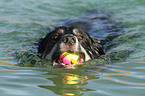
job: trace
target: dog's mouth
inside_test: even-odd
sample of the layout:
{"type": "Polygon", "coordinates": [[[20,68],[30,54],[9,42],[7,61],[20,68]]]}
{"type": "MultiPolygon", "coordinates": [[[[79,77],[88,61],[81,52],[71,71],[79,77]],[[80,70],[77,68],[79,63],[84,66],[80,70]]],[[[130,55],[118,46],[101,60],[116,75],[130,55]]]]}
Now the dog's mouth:
{"type": "Polygon", "coordinates": [[[61,60],[61,54],[59,53],[55,54],[54,54],[52,59],[53,65],[54,66],[59,66],[63,67],[67,68],[65,67],[70,68],[74,68],[75,66],[83,64],[83,63],[85,60],[84,61],[85,55],[82,53],[76,53],[78,57],[77,63],[71,62],[71,60],[68,64],[66,61],[66,63],[61,60]]]}

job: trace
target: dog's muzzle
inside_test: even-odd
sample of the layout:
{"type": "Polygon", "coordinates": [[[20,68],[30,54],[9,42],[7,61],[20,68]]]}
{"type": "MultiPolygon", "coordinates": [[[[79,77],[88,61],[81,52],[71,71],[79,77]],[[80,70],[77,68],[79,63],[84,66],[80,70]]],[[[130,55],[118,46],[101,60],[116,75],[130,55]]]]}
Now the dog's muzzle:
{"type": "Polygon", "coordinates": [[[61,65],[65,66],[68,64],[63,64],[62,61],[61,63],[59,59],[61,54],[65,52],[69,52],[68,51],[76,54],[79,55],[79,63],[82,63],[84,60],[84,55],[81,51],[80,48],[80,44],[76,36],[75,36],[71,34],[67,34],[63,36],[62,36],[60,40],[57,44],[57,49],[53,55],[52,59],[53,61],[53,65],[61,65]]]}
{"type": "Polygon", "coordinates": [[[79,45],[80,45],[78,40],[77,37],[71,34],[67,34],[65,35],[61,38],[59,44],[58,42],[59,51],[61,52],[70,51],[74,52],[74,53],[79,51],[79,45]]]}
{"type": "Polygon", "coordinates": [[[73,46],[76,42],[76,38],[72,36],[67,36],[63,38],[63,42],[66,43],[71,46],[72,44],[73,46]]]}
{"type": "Polygon", "coordinates": [[[77,38],[71,34],[66,34],[68,35],[64,35],[63,38],[63,42],[71,46],[75,44],[77,40],[76,41],[77,38]]]}
{"type": "Polygon", "coordinates": [[[53,63],[53,65],[69,66],[73,66],[74,65],[73,63],[68,65],[69,64],[63,64],[60,60],[61,53],[62,54],[65,52],[71,52],[78,55],[79,57],[78,63],[79,62],[81,64],[83,64],[83,62],[90,59],[90,58],[87,53],[86,51],[82,46],[79,41],[77,37],[71,34],[67,34],[61,37],[61,38],[55,46],[54,46],[49,55],[47,55],[46,59],[47,57],[47,59],[52,61],[53,63]]]}

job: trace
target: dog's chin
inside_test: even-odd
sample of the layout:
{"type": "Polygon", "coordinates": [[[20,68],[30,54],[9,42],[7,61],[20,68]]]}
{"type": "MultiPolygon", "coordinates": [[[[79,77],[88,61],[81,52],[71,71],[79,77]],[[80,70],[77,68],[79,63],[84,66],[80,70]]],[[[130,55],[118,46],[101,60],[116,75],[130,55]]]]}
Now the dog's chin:
{"type": "MultiPolygon", "coordinates": [[[[61,53],[64,53],[62,52],[60,53],[58,53],[54,54],[52,59],[53,63],[53,66],[57,66],[62,67],[68,69],[73,69],[77,68],[77,64],[72,63],[70,64],[64,64],[60,59],[61,53]]],[[[85,62],[85,57],[83,53],[75,53],[75,54],[79,55],[79,59],[78,62],[79,64],[83,64],[84,60],[85,62]]]]}

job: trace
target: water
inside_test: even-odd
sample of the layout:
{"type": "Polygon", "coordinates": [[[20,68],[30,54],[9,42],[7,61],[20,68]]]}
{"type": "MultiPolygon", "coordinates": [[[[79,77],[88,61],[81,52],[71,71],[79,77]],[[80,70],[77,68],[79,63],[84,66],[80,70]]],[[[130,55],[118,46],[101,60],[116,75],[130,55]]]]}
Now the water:
{"type": "Polygon", "coordinates": [[[0,3],[0,96],[48,96],[67,95],[74,96],[72,95],[83,96],[140,96],[144,96],[145,84],[145,50],[144,52],[145,46],[145,32],[144,34],[145,29],[144,24],[145,26],[145,9],[144,11],[145,1],[143,0],[107,0],[68,0],[22,0],[1,0],[0,3]],[[51,67],[48,69],[44,69],[32,67],[22,67],[14,66],[17,64],[17,60],[11,54],[17,51],[26,51],[30,50],[34,46],[33,43],[37,41],[40,37],[45,35],[46,33],[44,29],[53,27],[51,26],[58,22],[56,21],[62,19],[75,19],[79,18],[79,15],[83,13],[89,9],[96,9],[94,8],[103,9],[107,11],[113,12],[112,18],[117,22],[121,24],[125,27],[122,35],[118,37],[112,41],[121,43],[110,49],[110,51],[117,50],[134,50],[134,52],[129,55],[126,60],[119,61],[114,63],[110,65],[98,66],[90,66],[83,68],[72,70],[63,70],[56,68],[51,67]]]}

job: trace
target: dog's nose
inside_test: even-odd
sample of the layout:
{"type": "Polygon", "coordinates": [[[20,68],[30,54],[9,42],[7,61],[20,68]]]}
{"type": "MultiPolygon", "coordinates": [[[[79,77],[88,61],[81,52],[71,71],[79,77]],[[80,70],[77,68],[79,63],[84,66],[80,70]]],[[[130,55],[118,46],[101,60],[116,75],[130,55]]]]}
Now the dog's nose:
{"type": "Polygon", "coordinates": [[[65,38],[64,36],[63,42],[68,44],[72,45],[76,43],[76,38],[73,36],[66,36],[65,38]]]}

